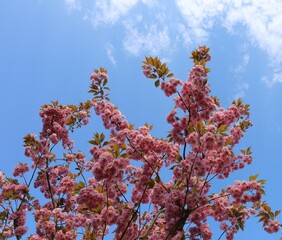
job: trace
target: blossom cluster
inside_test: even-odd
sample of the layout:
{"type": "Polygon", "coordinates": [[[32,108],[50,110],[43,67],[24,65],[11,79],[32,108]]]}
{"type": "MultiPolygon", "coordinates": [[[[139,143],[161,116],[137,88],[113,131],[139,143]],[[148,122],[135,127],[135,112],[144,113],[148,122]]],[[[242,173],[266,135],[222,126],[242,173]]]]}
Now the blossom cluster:
{"type": "Polygon", "coordinates": [[[2,210],[0,217],[0,239],[15,238],[20,239],[25,238],[28,231],[26,224],[26,211],[32,211],[37,232],[29,234],[30,240],[47,239],[71,240],[78,239],[105,239],[106,235],[113,234],[115,240],[152,239],[168,240],[188,239],[192,240],[201,239],[209,240],[214,237],[209,224],[211,218],[219,222],[222,235],[231,240],[238,231],[244,229],[244,225],[251,215],[258,215],[266,232],[271,233],[278,232],[281,226],[277,218],[279,211],[272,212],[271,208],[262,200],[264,193],[264,180],[257,180],[257,176],[252,176],[246,181],[235,181],[233,185],[228,185],[218,193],[212,193],[212,185],[215,180],[222,181],[233,172],[243,168],[252,162],[250,147],[237,154],[235,149],[251,123],[249,119],[249,105],[244,105],[240,99],[234,102],[226,109],[220,106],[218,99],[210,95],[210,87],[207,80],[209,70],[205,64],[212,59],[207,48],[203,46],[193,52],[191,57],[195,65],[191,70],[186,81],[175,78],[158,58],[146,58],[143,72],[146,77],[156,79],[155,86],[160,87],[167,97],[174,95],[174,106],[166,118],[171,127],[167,138],[155,138],[152,133],[152,126],[146,125],[135,128],[110,100],[104,90],[110,90],[107,86],[108,78],[106,69],[96,70],[90,75],[92,99],[78,105],[64,106],[54,102],[41,108],[42,130],[38,137],[34,134],[29,134],[24,138],[25,156],[31,159],[31,163],[20,163],[14,168],[13,175],[15,179],[7,177],[0,170],[0,203],[2,210]],[[90,155],[76,149],[70,133],[89,122],[91,109],[101,118],[105,129],[109,131],[109,135],[95,133],[90,141],[90,155]],[[32,188],[42,195],[33,194],[32,188]]]}
{"type": "Polygon", "coordinates": [[[176,93],[177,91],[177,86],[182,84],[182,81],[179,79],[172,78],[167,82],[163,81],[161,84],[161,88],[165,93],[165,95],[169,97],[170,96],[176,93]]]}
{"type": "Polygon", "coordinates": [[[66,128],[66,121],[68,117],[72,112],[70,108],[66,108],[58,106],[44,105],[46,106],[43,106],[40,112],[40,117],[42,118],[43,126],[41,136],[45,138],[49,137],[50,141],[54,144],[61,140],[64,147],[65,148],[71,148],[73,147],[73,143],[69,140],[68,132],[66,128]]]}

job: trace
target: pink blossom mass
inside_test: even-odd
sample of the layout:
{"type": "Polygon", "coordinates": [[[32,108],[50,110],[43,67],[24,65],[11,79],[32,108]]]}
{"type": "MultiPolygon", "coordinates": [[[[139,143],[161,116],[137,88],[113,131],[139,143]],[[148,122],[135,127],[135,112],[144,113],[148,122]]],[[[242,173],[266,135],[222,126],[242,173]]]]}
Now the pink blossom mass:
{"type": "Polygon", "coordinates": [[[258,217],[265,231],[269,233],[279,232],[281,225],[276,218],[280,211],[274,211],[264,200],[265,191],[264,186],[265,180],[259,179],[258,175],[251,176],[246,180],[237,180],[231,185],[224,184],[224,179],[228,178],[233,172],[241,169],[252,163],[251,148],[238,150],[238,144],[252,124],[249,119],[249,106],[240,99],[233,101],[230,107],[222,108],[217,97],[211,95],[211,88],[207,81],[210,69],[205,66],[211,59],[209,48],[202,46],[191,54],[194,65],[185,81],[175,78],[166,65],[157,58],[147,57],[142,67],[145,77],[156,82],[155,86],[160,88],[166,97],[173,97],[174,107],[165,117],[171,128],[166,138],[155,138],[151,132],[153,126],[146,124],[136,128],[109,99],[108,76],[106,69],[101,68],[93,72],[90,77],[91,83],[89,91],[93,98],[77,105],[61,105],[57,101],[42,106],[39,112],[42,122],[42,131],[37,135],[29,134],[24,137],[25,154],[30,160],[29,164],[21,163],[15,166],[12,178],[0,171],[0,239],[11,238],[37,240],[114,239],[118,240],[153,239],[165,240],[200,239],[208,240],[218,238],[234,239],[237,232],[244,230],[245,224],[251,217],[258,217]],[[94,133],[93,139],[89,140],[90,148],[87,154],[74,148],[75,143],[70,134],[86,126],[94,112],[102,119],[105,133],[94,133]],[[27,225],[27,212],[31,212],[36,229],[34,233],[29,232],[27,225]],[[214,236],[210,223],[211,219],[217,223],[221,236],[214,236]],[[38,188],[42,196],[33,196],[30,189],[38,188]],[[212,186],[219,183],[224,187],[215,193],[212,186]]]}

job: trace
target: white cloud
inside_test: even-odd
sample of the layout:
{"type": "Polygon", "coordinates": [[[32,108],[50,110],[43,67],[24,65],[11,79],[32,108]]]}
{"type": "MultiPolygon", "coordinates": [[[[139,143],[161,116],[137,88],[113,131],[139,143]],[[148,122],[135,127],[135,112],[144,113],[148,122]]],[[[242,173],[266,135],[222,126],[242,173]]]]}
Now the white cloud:
{"type": "Polygon", "coordinates": [[[155,5],[159,4],[158,1],[159,0],[142,0],[142,4],[143,3],[148,6],[151,7],[155,6],[155,5]]]}
{"type": "Polygon", "coordinates": [[[259,0],[256,1],[252,0],[249,4],[245,5],[242,4],[239,8],[231,8],[226,14],[226,22],[225,26],[229,29],[232,29],[238,23],[242,24],[246,26],[248,35],[250,36],[254,44],[256,44],[263,49],[269,54],[273,56],[277,56],[281,62],[282,54],[277,55],[277,50],[282,47],[282,31],[280,27],[282,20],[281,12],[282,8],[282,2],[274,0],[267,1],[263,1],[259,0]]]}
{"type": "Polygon", "coordinates": [[[216,18],[223,12],[224,8],[224,4],[222,1],[212,0],[194,0],[190,1],[184,0],[175,0],[176,4],[186,23],[188,29],[193,38],[196,43],[202,42],[207,40],[208,36],[208,32],[214,25],[216,18]]]}
{"type": "Polygon", "coordinates": [[[135,56],[139,55],[141,51],[147,51],[151,53],[149,54],[155,55],[160,54],[164,49],[168,50],[170,46],[170,39],[167,26],[162,28],[164,29],[159,29],[159,27],[155,24],[153,24],[149,26],[145,26],[145,30],[143,32],[139,31],[136,27],[134,27],[130,24],[127,23],[125,26],[126,26],[127,34],[125,39],[123,43],[124,48],[131,54],[135,56]]]}
{"type": "Polygon", "coordinates": [[[178,26],[178,30],[180,34],[181,37],[180,37],[183,44],[186,48],[190,47],[192,44],[193,40],[192,40],[190,32],[188,31],[184,24],[179,24],[178,26]]]}
{"type": "Polygon", "coordinates": [[[207,39],[215,24],[223,26],[227,28],[229,32],[236,34],[236,26],[239,24],[245,28],[245,32],[251,40],[252,44],[261,48],[267,53],[270,61],[270,66],[278,72],[273,74],[273,79],[266,80],[269,82],[281,82],[282,69],[280,67],[282,64],[282,28],[280,27],[282,22],[282,17],[281,13],[282,9],[282,1],[278,0],[271,0],[267,1],[261,0],[193,0],[189,1],[189,5],[186,0],[175,0],[177,6],[186,22],[187,28],[192,28],[189,32],[194,35],[197,42],[200,39],[207,39]],[[193,27],[203,29],[199,32],[194,32],[193,27]]]}
{"type": "Polygon", "coordinates": [[[264,76],[262,77],[262,81],[267,84],[268,87],[272,87],[274,84],[278,83],[282,83],[282,70],[280,69],[279,71],[275,71],[269,76],[264,76]]]}
{"type": "Polygon", "coordinates": [[[245,94],[245,93],[248,89],[249,87],[249,83],[245,82],[241,82],[237,84],[235,90],[235,99],[242,98],[244,98],[245,94]]]}
{"type": "Polygon", "coordinates": [[[236,81],[234,90],[235,94],[234,98],[236,99],[245,97],[245,94],[249,87],[249,83],[244,81],[242,81],[242,74],[245,72],[250,59],[250,56],[248,52],[245,51],[249,48],[247,48],[247,44],[243,44],[243,45],[239,47],[239,50],[243,52],[242,55],[242,57],[240,61],[235,67],[231,67],[231,72],[235,73],[234,74],[234,79],[232,80],[236,81]]]}
{"type": "Polygon", "coordinates": [[[248,53],[245,53],[243,56],[243,57],[239,64],[233,68],[232,67],[232,71],[238,74],[240,74],[244,72],[245,72],[247,66],[249,62],[249,59],[250,57],[248,53]]]}
{"type": "Polygon", "coordinates": [[[81,9],[81,6],[79,0],[65,0],[65,2],[67,6],[68,9],[71,10],[77,10],[81,9]]]}
{"type": "Polygon", "coordinates": [[[94,9],[93,9],[87,14],[86,19],[90,20],[94,26],[97,26],[101,24],[113,24],[117,22],[120,18],[124,16],[137,4],[139,0],[96,0],[94,9]]]}
{"type": "MultiPolygon", "coordinates": [[[[100,26],[109,25],[114,27],[118,25],[124,29],[125,33],[121,40],[126,51],[135,56],[145,51],[151,51],[152,54],[158,54],[181,44],[187,49],[192,46],[206,44],[215,28],[221,27],[226,28],[229,33],[247,37],[252,45],[260,48],[267,54],[270,66],[274,72],[272,79],[268,78],[263,81],[276,83],[281,82],[280,77],[282,73],[282,31],[281,25],[282,21],[282,0],[276,0],[181,0],[176,0],[169,2],[158,0],[90,0],[86,1],[74,0],[65,0],[69,9],[75,9],[82,8],[86,19],[92,22],[96,29],[100,26]],[[241,26],[239,32],[237,26],[241,26]]],[[[238,71],[243,71],[248,61],[245,59],[238,71]]]]}
{"type": "Polygon", "coordinates": [[[148,51],[153,55],[158,55],[162,52],[167,51],[172,48],[171,43],[171,30],[174,24],[173,22],[168,22],[168,16],[170,15],[166,10],[165,4],[160,4],[160,0],[96,0],[86,7],[84,13],[85,11],[84,19],[90,21],[96,30],[101,26],[109,25],[110,26],[120,25],[124,30],[125,34],[121,40],[126,51],[135,56],[148,51]]]}
{"type": "Polygon", "coordinates": [[[107,43],[105,47],[106,47],[106,49],[107,55],[109,59],[115,67],[116,64],[116,60],[114,56],[114,49],[113,45],[112,45],[109,43],[107,43]]]}

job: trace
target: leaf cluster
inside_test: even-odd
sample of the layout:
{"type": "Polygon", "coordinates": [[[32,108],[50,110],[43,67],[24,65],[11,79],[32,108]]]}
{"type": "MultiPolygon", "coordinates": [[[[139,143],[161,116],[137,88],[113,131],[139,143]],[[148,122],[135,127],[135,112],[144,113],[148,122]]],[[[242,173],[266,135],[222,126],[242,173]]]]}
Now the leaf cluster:
{"type": "Polygon", "coordinates": [[[272,211],[271,207],[264,201],[264,202],[259,203],[256,207],[260,209],[260,211],[256,216],[260,218],[258,221],[259,222],[266,222],[270,220],[275,219],[281,212],[281,210],[272,211]]]}
{"type": "Polygon", "coordinates": [[[104,133],[99,134],[97,131],[93,136],[93,139],[88,141],[90,144],[102,147],[107,145],[108,143],[106,140],[104,143],[105,137],[104,133]]]}
{"type": "Polygon", "coordinates": [[[170,72],[170,71],[168,68],[166,63],[162,63],[160,59],[157,57],[154,58],[150,56],[151,57],[145,57],[145,61],[143,61],[144,66],[143,64],[142,68],[144,69],[148,66],[151,66],[152,68],[151,74],[150,74],[148,78],[154,79],[158,79],[155,82],[155,86],[158,87],[159,87],[160,83],[160,80],[165,80],[165,78],[170,78],[174,76],[174,74],[170,72]]]}
{"type": "Polygon", "coordinates": [[[240,228],[243,232],[245,227],[244,222],[244,220],[243,222],[244,218],[245,212],[244,213],[245,206],[239,205],[241,206],[239,206],[235,208],[235,207],[230,209],[228,213],[228,216],[232,218],[232,217],[236,218],[237,221],[236,222],[235,227],[238,231],[240,228]]]}
{"type": "Polygon", "coordinates": [[[66,125],[68,126],[72,126],[71,131],[75,130],[74,129],[74,125],[76,125],[76,128],[78,128],[82,126],[82,121],[83,119],[80,114],[80,111],[86,111],[87,113],[87,117],[90,118],[90,110],[92,106],[90,99],[85,102],[80,102],[78,105],[78,106],[70,104],[71,105],[67,105],[69,109],[70,108],[72,110],[73,114],[70,115],[66,120],[66,125]]]}
{"type": "MultiPolygon", "coordinates": [[[[251,155],[252,154],[251,147],[252,146],[249,147],[245,150],[240,150],[242,154],[243,153],[245,155],[251,155]]],[[[256,179],[258,176],[258,174],[254,176],[250,176],[250,180],[256,180],[256,179]]]]}
{"type": "Polygon", "coordinates": [[[29,146],[34,147],[38,146],[39,144],[37,140],[35,140],[35,136],[32,134],[28,134],[23,138],[24,142],[23,146],[25,147],[29,146]]]}
{"type": "MultiPolygon", "coordinates": [[[[109,91],[110,89],[111,88],[107,87],[108,80],[107,76],[106,78],[102,77],[99,77],[95,79],[90,86],[90,90],[87,92],[92,93],[93,93],[95,101],[96,100],[105,100],[103,99],[110,101],[108,93],[105,93],[105,91],[109,91]]],[[[107,70],[101,67],[100,68],[99,70],[95,69],[94,72],[94,73],[98,75],[103,73],[106,74],[107,74],[107,70]]]]}
{"type": "MultiPolygon", "coordinates": [[[[249,177],[249,181],[255,181],[261,184],[261,188],[260,192],[264,195],[265,195],[264,187],[264,183],[267,181],[263,179],[257,180],[257,179],[259,175],[260,174],[255,174],[257,175],[253,175],[249,177]]],[[[251,147],[249,147],[245,150],[241,150],[241,152],[247,155],[250,155],[252,152],[250,150],[251,147]]]]}
{"type": "Polygon", "coordinates": [[[205,72],[207,73],[210,72],[210,69],[205,67],[207,62],[208,61],[210,60],[209,51],[211,49],[205,46],[200,46],[199,48],[193,51],[190,57],[190,59],[192,59],[194,63],[194,65],[201,65],[205,68],[205,72]],[[199,50],[200,48],[201,50],[201,51],[199,50]]]}

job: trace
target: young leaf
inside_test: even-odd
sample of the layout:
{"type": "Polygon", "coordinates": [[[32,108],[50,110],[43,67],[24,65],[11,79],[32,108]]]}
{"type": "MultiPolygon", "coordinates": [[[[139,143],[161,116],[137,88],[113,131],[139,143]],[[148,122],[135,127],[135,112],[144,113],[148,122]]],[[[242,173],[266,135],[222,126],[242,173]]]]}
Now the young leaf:
{"type": "Polygon", "coordinates": [[[155,81],[154,85],[155,83],[155,87],[159,87],[160,83],[160,80],[156,80],[158,81],[155,81]]]}
{"type": "Polygon", "coordinates": [[[150,74],[149,78],[154,79],[158,78],[157,77],[157,75],[155,74],[150,74]]]}
{"type": "Polygon", "coordinates": [[[170,78],[174,76],[174,75],[175,74],[171,73],[167,75],[167,78],[170,78]]]}

